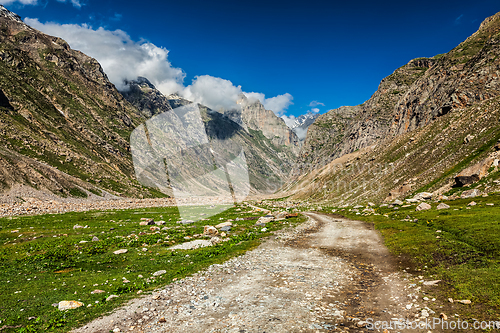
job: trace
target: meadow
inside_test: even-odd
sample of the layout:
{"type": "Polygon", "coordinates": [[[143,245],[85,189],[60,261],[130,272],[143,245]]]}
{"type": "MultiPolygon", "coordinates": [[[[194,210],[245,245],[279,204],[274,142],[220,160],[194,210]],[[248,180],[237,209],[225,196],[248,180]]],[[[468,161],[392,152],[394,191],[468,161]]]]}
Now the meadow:
{"type": "MultiPolygon", "coordinates": [[[[108,312],[141,293],[146,293],[205,268],[212,264],[220,263],[257,246],[263,238],[271,235],[273,231],[286,227],[294,226],[305,220],[302,216],[267,223],[265,227],[255,225],[257,218],[266,214],[243,204],[193,223],[182,224],[177,208],[168,207],[160,208],[78,212],[32,216],[9,217],[0,219],[0,331],[5,332],[66,332],[108,312]],[[188,250],[170,250],[171,246],[197,239],[210,239],[202,235],[205,225],[213,225],[232,220],[233,226],[221,240],[227,239],[214,246],[188,250]],[[84,306],[61,312],[56,305],[63,300],[84,302],[84,306]],[[142,219],[152,219],[156,222],[165,221],[160,225],[139,225],[142,219]],[[127,250],[127,253],[113,254],[119,249],[127,250]],[[106,301],[112,295],[118,296],[106,301]]],[[[193,212],[199,213],[201,207],[193,207],[193,212]]]]}

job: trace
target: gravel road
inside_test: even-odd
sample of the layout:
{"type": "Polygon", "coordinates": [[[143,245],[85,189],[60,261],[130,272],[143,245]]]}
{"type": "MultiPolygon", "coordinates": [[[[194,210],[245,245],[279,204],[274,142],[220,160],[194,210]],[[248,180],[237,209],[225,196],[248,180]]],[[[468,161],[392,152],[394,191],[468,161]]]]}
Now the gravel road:
{"type": "Polygon", "coordinates": [[[90,323],[73,332],[309,332],[343,331],[348,332],[368,332],[371,321],[422,320],[434,312],[424,307],[418,294],[420,289],[408,276],[398,272],[378,233],[365,223],[317,213],[306,213],[310,220],[294,229],[280,231],[255,249],[220,265],[212,265],[207,270],[173,283],[153,293],[131,301],[111,314],[90,323]]]}

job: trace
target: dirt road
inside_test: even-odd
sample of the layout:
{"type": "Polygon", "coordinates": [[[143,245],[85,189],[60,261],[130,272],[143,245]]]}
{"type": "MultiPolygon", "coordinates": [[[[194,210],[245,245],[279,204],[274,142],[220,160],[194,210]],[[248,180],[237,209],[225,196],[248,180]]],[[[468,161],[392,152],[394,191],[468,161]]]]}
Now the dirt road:
{"type": "MultiPolygon", "coordinates": [[[[378,233],[365,223],[314,213],[306,213],[310,220],[296,229],[280,232],[257,248],[227,262],[222,265],[213,265],[207,270],[172,284],[147,296],[135,300],[106,317],[98,319],[75,332],[208,332],[288,332],[367,331],[375,321],[397,321],[422,319],[433,312],[417,304],[422,303],[418,296],[419,288],[396,270],[392,258],[383,245],[378,233]]],[[[412,330],[416,332],[428,330],[412,330]]]]}

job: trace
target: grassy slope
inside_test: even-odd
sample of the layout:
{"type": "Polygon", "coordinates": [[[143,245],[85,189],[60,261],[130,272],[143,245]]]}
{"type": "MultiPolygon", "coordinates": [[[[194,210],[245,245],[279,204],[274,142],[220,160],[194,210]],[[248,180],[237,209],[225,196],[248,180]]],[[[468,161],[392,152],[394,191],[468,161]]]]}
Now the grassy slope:
{"type": "Polygon", "coordinates": [[[51,330],[62,332],[83,324],[109,311],[136,295],[137,290],[149,291],[204,268],[211,264],[222,262],[258,245],[261,238],[270,235],[269,232],[301,222],[303,218],[294,218],[284,221],[268,223],[266,233],[255,227],[255,220],[239,221],[229,234],[232,240],[217,246],[194,250],[171,251],[167,248],[173,244],[188,241],[183,237],[203,233],[203,225],[213,225],[231,219],[248,216],[261,216],[263,213],[248,213],[249,209],[243,207],[241,212],[233,208],[212,217],[207,221],[199,221],[191,225],[184,226],[176,223],[179,217],[177,208],[154,208],[130,210],[101,211],[7,218],[0,219],[0,326],[22,326],[1,331],[41,332],[51,330]],[[86,304],[82,307],[64,314],[50,305],[63,300],[79,300],[86,304]],[[139,226],[139,220],[143,217],[165,220],[167,229],[156,233],[150,230],[150,226],[139,226]],[[129,249],[127,254],[114,255],[113,251],[123,248],[129,249]],[[113,293],[121,296],[108,303],[104,300],[113,293]],[[165,274],[155,278],[151,274],[160,270],[167,270],[165,274]],[[96,288],[107,292],[100,294],[90,294],[96,288]],[[77,224],[89,227],[84,229],[72,229],[77,224]],[[98,236],[99,241],[92,242],[92,235],[98,236]],[[125,276],[131,283],[121,282],[125,276]],[[30,321],[29,317],[37,318],[30,321]],[[88,243],[79,243],[83,240],[88,243]]]}

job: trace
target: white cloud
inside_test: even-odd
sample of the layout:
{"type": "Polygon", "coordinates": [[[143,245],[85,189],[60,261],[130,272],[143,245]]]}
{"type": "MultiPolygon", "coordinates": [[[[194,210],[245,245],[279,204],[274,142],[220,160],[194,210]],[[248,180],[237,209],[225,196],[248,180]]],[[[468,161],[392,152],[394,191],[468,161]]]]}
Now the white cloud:
{"type": "Polygon", "coordinates": [[[319,113],[320,111],[320,109],[316,108],[312,108],[310,111],[310,112],[315,113],[319,113]]]}
{"type": "Polygon", "coordinates": [[[231,81],[207,75],[195,77],[191,85],[186,87],[181,93],[186,99],[203,104],[215,110],[224,110],[238,108],[237,102],[238,96],[242,93],[241,86],[234,86],[231,81]]]}
{"type": "Polygon", "coordinates": [[[300,127],[296,127],[298,128],[293,129],[297,136],[300,140],[304,140],[306,137],[307,133],[307,129],[308,128],[304,129],[300,127]]]}
{"type": "Polygon", "coordinates": [[[146,77],[166,95],[183,89],[182,81],[185,75],[181,69],[172,67],[168,59],[168,50],[158,47],[151,43],[145,42],[133,42],[126,32],[120,30],[110,31],[103,28],[94,29],[86,24],[79,25],[73,24],[42,23],[35,19],[26,18],[25,23],[48,34],[63,38],[74,48],[98,60],[111,81],[120,89],[124,89],[123,80],[132,80],[140,76],[146,77]]]}
{"type": "Polygon", "coordinates": [[[37,0],[0,0],[0,4],[3,5],[9,5],[17,2],[23,5],[35,5],[37,4],[37,0]]]}
{"type": "Polygon", "coordinates": [[[293,96],[287,93],[266,99],[264,94],[254,92],[243,92],[241,86],[234,85],[231,81],[207,75],[196,76],[191,85],[185,87],[183,83],[185,75],[182,69],[173,67],[168,58],[169,50],[145,41],[134,42],[127,33],[121,30],[110,31],[101,27],[96,29],[86,24],[61,24],[50,22],[42,23],[37,19],[26,18],[25,23],[45,33],[60,37],[67,41],[73,49],[77,49],[99,61],[111,82],[121,91],[127,88],[124,84],[124,80],[133,80],[140,76],[145,77],[155,85],[158,90],[167,95],[177,92],[185,98],[207,106],[215,110],[239,108],[237,101],[240,94],[245,93],[248,99],[261,101],[265,108],[274,111],[278,116],[283,115],[292,103],[293,96]]]}
{"type": "Polygon", "coordinates": [[[292,115],[288,116],[284,115],[280,117],[284,120],[284,121],[287,126],[291,128],[295,125],[295,123],[296,117],[292,115]]]}
{"type": "Polygon", "coordinates": [[[309,105],[310,107],[314,107],[320,105],[325,106],[325,104],[317,101],[316,100],[312,101],[309,105]]]}
{"type": "MultiPolygon", "coordinates": [[[[71,0],[68,2],[71,2],[72,3],[74,7],[79,8],[81,8],[82,4],[80,1],[81,0],[71,0]]],[[[56,1],[64,3],[68,1],[67,0],[58,0],[56,1]]]]}
{"type": "Polygon", "coordinates": [[[265,108],[273,111],[273,112],[279,116],[284,114],[289,106],[293,104],[292,100],[293,100],[292,94],[286,93],[285,94],[266,99],[264,102],[264,106],[265,108]]]}

